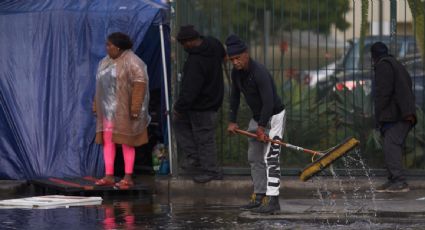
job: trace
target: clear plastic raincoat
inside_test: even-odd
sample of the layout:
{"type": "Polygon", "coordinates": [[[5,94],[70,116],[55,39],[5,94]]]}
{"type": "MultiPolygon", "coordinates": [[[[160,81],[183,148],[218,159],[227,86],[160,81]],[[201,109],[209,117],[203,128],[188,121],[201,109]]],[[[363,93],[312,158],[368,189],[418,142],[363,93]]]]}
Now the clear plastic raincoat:
{"type": "Polygon", "coordinates": [[[96,127],[96,143],[103,144],[103,131],[113,131],[113,142],[119,144],[125,144],[131,146],[138,146],[147,143],[148,139],[147,132],[147,127],[150,121],[150,117],[148,113],[149,95],[147,69],[145,63],[130,50],[125,50],[118,58],[114,59],[107,56],[100,61],[96,76],[96,91],[93,109],[97,116],[96,127]],[[114,124],[111,127],[104,126],[105,122],[114,124]],[[137,114],[137,118],[132,117],[133,114],[137,114]]]}

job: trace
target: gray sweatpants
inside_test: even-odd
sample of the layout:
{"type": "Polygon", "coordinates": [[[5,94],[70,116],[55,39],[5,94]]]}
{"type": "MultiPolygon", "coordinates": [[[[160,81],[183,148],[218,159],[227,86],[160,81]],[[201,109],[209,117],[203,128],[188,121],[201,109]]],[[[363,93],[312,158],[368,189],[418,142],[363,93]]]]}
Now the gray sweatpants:
{"type": "Polygon", "coordinates": [[[383,150],[385,158],[386,167],[389,175],[389,180],[405,182],[405,178],[402,160],[403,149],[405,144],[405,140],[411,128],[411,124],[406,121],[401,121],[396,123],[391,127],[386,130],[383,135],[383,150]]]}
{"type": "MultiPolygon", "coordinates": [[[[250,164],[252,178],[254,186],[254,193],[262,193],[271,196],[279,195],[280,181],[280,165],[279,160],[281,147],[278,145],[260,142],[253,138],[248,138],[248,161],[250,164]]],[[[270,120],[267,126],[267,132],[270,139],[282,140],[286,121],[285,110],[273,116],[270,120]]],[[[257,122],[251,118],[248,129],[249,132],[255,132],[258,126],[257,122]]]]}

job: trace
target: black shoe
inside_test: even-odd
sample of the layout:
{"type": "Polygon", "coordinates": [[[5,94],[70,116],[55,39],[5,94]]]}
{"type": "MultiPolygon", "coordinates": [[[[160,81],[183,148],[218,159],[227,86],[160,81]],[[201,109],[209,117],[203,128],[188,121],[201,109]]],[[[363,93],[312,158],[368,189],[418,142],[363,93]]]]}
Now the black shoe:
{"type": "Polygon", "coordinates": [[[192,160],[188,160],[187,162],[182,164],[181,167],[181,173],[183,174],[190,175],[194,175],[199,173],[200,171],[200,166],[199,162],[192,160]]]}
{"type": "Polygon", "coordinates": [[[386,192],[386,189],[391,186],[394,182],[390,180],[387,181],[387,182],[379,186],[374,190],[379,193],[386,192]]]}
{"type": "Polygon", "coordinates": [[[206,183],[211,181],[212,180],[223,180],[223,178],[222,174],[218,173],[219,174],[205,174],[197,175],[193,177],[193,181],[197,183],[206,183]]]}
{"type": "Polygon", "coordinates": [[[195,175],[199,174],[199,168],[191,166],[181,166],[180,169],[179,173],[183,175],[195,175]]]}
{"type": "Polygon", "coordinates": [[[265,194],[259,194],[253,193],[251,196],[251,198],[248,204],[244,205],[239,208],[242,210],[252,210],[252,209],[260,207],[263,199],[265,198],[265,194]]]}
{"type": "Polygon", "coordinates": [[[392,184],[384,191],[391,193],[397,193],[406,192],[410,191],[408,184],[405,182],[397,182],[392,184]]]}
{"type": "Polygon", "coordinates": [[[252,212],[262,214],[276,214],[280,212],[281,211],[279,201],[279,196],[266,196],[262,203],[260,207],[257,208],[252,210],[252,212]]]}

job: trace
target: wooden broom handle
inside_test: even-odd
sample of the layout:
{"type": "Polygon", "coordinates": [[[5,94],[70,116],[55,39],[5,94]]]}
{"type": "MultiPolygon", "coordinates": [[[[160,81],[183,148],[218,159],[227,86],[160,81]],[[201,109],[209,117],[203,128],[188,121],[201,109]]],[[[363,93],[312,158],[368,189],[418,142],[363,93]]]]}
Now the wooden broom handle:
{"type": "MultiPolygon", "coordinates": [[[[292,149],[298,151],[300,151],[314,155],[319,155],[319,156],[323,155],[323,153],[316,151],[308,149],[303,148],[298,146],[290,145],[292,144],[287,143],[277,140],[273,140],[269,138],[268,137],[266,141],[283,146],[287,148],[292,149]]],[[[257,138],[257,135],[247,131],[239,129],[235,129],[236,132],[243,135],[254,138],[257,138]]]]}

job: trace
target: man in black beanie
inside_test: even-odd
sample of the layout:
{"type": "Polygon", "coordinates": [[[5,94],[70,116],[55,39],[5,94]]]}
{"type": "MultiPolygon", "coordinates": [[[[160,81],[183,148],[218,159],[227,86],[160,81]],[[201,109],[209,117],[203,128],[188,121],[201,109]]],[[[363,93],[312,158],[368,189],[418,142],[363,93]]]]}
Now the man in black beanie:
{"type": "Polygon", "coordinates": [[[280,98],[277,94],[274,80],[266,68],[262,65],[250,58],[247,47],[243,41],[235,35],[232,35],[227,38],[226,43],[228,56],[233,65],[230,105],[230,122],[228,125],[228,131],[233,134],[238,127],[237,122],[237,113],[240,101],[240,92],[244,95],[245,99],[253,114],[253,118],[250,120],[248,131],[256,133],[257,139],[253,138],[249,138],[248,159],[251,169],[251,174],[254,187],[254,191],[248,204],[241,207],[242,209],[260,213],[274,213],[280,211],[279,197],[280,179],[280,165],[279,161],[280,151],[280,146],[266,141],[269,139],[282,140],[285,124],[285,110],[280,98]]]}
{"type": "Polygon", "coordinates": [[[383,42],[376,42],[371,47],[371,53],[374,64],[375,73],[374,88],[375,118],[379,129],[383,137],[383,149],[388,176],[388,181],[376,189],[377,192],[407,192],[409,189],[404,173],[402,162],[402,155],[405,141],[409,131],[416,123],[416,117],[415,98],[412,89],[412,83],[411,78],[405,67],[392,56],[388,54],[388,48],[383,42]]]}
{"type": "Polygon", "coordinates": [[[193,180],[198,183],[205,183],[215,179],[222,179],[222,175],[217,162],[217,154],[215,138],[215,133],[217,125],[217,110],[221,107],[223,99],[224,91],[222,64],[226,54],[223,46],[220,41],[212,37],[203,37],[196,31],[192,25],[181,26],[177,39],[184,48],[188,55],[183,67],[183,75],[179,95],[174,105],[174,119],[175,131],[178,145],[184,154],[182,167],[187,173],[194,174],[193,180]]]}

